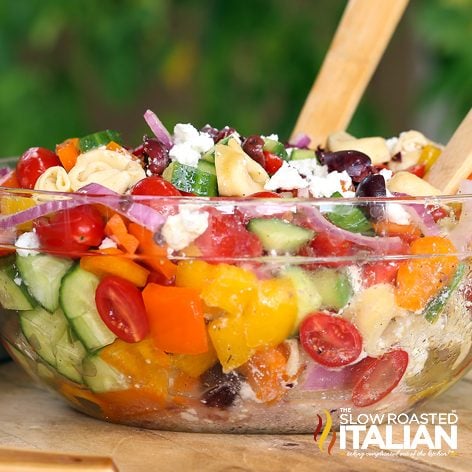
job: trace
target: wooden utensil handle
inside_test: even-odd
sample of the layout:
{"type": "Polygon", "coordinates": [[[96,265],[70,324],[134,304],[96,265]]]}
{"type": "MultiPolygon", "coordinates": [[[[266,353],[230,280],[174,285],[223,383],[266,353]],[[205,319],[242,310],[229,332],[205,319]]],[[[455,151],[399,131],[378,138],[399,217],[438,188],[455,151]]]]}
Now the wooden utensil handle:
{"type": "Polygon", "coordinates": [[[327,137],[330,133],[346,129],[370,79],[408,3],[408,0],[384,0],[380,2],[369,0],[350,0],[346,8],[329,50],[313,86],[307,98],[292,135],[292,139],[301,133],[306,134],[312,139],[311,148],[324,144],[327,137]]]}
{"type": "Polygon", "coordinates": [[[70,454],[63,454],[16,449],[0,449],[0,472],[17,472],[52,471],[71,472],[75,471],[92,472],[109,472],[118,471],[111,458],[105,457],[82,456],[70,454]]]}

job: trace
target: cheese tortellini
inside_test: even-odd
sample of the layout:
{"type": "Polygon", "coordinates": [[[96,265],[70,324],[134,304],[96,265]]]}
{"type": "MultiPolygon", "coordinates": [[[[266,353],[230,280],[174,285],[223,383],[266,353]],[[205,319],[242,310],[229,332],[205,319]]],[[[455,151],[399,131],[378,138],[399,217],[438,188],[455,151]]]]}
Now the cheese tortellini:
{"type": "Polygon", "coordinates": [[[37,180],[34,187],[35,190],[48,191],[67,192],[71,192],[71,183],[68,175],[66,171],[63,167],[59,166],[54,166],[47,169],[37,180]]]}
{"type": "Polygon", "coordinates": [[[79,156],[75,165],[68,174],[72,191],[76,191],[88,184],[95,183],[102,185],[118,193],[123,194],[140,180],[146,177],[145,172],[139,161],[133,159],[129,154],[105,149],[93,149],[79,156]]]}

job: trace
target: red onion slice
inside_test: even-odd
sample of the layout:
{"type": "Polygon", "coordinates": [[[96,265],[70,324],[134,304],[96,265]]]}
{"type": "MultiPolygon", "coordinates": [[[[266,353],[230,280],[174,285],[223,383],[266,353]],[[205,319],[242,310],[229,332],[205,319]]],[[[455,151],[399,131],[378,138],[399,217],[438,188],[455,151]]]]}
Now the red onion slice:
{"type": "Polygon", "coordinates": [[[353,369],[350,365],[338,370],[329,369],[318,364],[310,363],[308,367],[302,389],[311,391],[339,389],[346,388],[352,383],[353,369]]]}
{"type": "Polygon", "coordinates": [[[338,237],[363,247],[367,247],[373,250],[377,253],[388,254],[398,254],[404,251],[405,246],[400,237],[382,237],[376,236],[372,237],[350,232],[336,226],[327,220],[315,206],[306,204],[302,204],[297,207],[302,210],[308,224],[313,230],[320,232],[326,232],[334,237],[338,237]]]}
{"type": "Polygon", "coordinates": [[[10,178],[14,171],[12,169],[5,167],[1,168],[0,169],[0,186],[3,185],[4,182],[10,178]]]}
{"type": "Polygon", "coordinates": [[[298,135],[294,137],[294,139],[289,142],[289,145],[299,148],[306,148],[310,145],[311,139],[308,135],[304,134],[298,134],[298,135]]]}
{"type": "Polygon", "coordinates": [[[441,234],[440,230],[434,219],[425,206],[420,204],[411,204],[407,205],[403,205],[403,207],[410,215],[415,225],[419,227],[424,236],[436,236],[441,234]]]}
{"type": "Polygon", "coordinates": [[[169,150],[173,146],[173,142],[170,134],[154,112],[147,110],[144,115],[144,118],[146,122],[159,141],[169,150]]]}

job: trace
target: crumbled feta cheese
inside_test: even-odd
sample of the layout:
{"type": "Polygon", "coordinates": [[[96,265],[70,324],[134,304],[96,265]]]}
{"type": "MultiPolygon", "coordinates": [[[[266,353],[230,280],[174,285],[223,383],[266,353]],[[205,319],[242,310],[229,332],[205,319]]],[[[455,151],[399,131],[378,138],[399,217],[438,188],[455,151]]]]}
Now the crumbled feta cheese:
{"type": "Polygon", "coordinates": [[[169,156],[172,161],[176,161],[182,164],[187,165],[193,167],[197,167],[199,160],[201,156],[200,152],[196,151],[189,143],[183,143],[179,144],[175,144],[169,151],[169,156]]]}
{"type": "Polygon", "coordinates": [[[400,225],[408,225],[411,221],[411,217],[409,213],[403,208],[401,204],[393,203],[388,203],[386,206],[386,216],[387,220],[393,223],[400,225]]]}
{"type": "Polygon", "coordinates": [[[383,176],[386,183],[392,178],[393,174],[392,170],[386,169],[385,168],[380,170],[379,174],[383,176]]]}
{"type": "Polygon", "coordinates": [[[279,136],[276,134],[271,134],[267,136],[261,136],[263,140],[264,139],[268,139],[276,141],[279,141],[279,136]]]}
{"type": "Polygon", "coordinates": [[[21,277],[16,277],[13,279],[15,284],[19,286],[21,286],[22,282],[22,281],[21,277]]]}
{"type": "Polygon", "coordinates": [[[18,255],[23,257],[26,256],[35,255],[39,252],[31,249],[39,249],[40,245],[39,238],[34,230],[31,232],[26,232],[19,236],[15,243],[17,250],[18,255]]]}
{"type": "Polygon", "coordinates": [[[117,248],[117,244],[111,238],[105,237],[102,241],[99,247],[99,249],[117,248]]]}
{"type": "Polygon", "coordinates": [[[344,196],[351,196],[352,192],[346,195],[347,189],[351,187],[352,181],[346,171],[340,172],[334,171],[329,173],[328,173],[326,177],[313,176],[310,185],[310,192],[315,197],[331,197],[334,193],[338,192],[344,196]]]}
{"type": "Polygon", "coordinates": [[[394,150],[398,142],[398,137],[392,137],[388,139],[386,139],[386,144],[389,151],[391,155],[394,153],[394,150]]]}
{"type": "Polygon", "coordinates": [[[298,341],[295,339],[289,339],[284,342],[289,348],[289,355],[285,369],[286,373],[289,377],[295,377],[300,368],[300,356],[298,346],[298,341]]]}
{"type": "Polygon", "coordinates": [[[262,403],[262,401],[258,399],[251,387],[247,382],[242,382],[241,385],[239,393],[240,398],[245,401],[253,401],[258,403],[262,403]]]}
{"type": "Polygon", "coordinates": [[[302,176],[306,178],[309,183],[313,177],[318,177],[325,178],[328,174],[328,168],[324,165],[320,165],[316,159],[302,159],[298,160],[290,161],[289,165],[297,170],[302,176]]]}
{"type": "Polygon", "coordinates": [[[200,212],[188,208],[182,207],[178,214],[169,216],[161,231],[163,237],[168,246],[174,250],[180,250],[186,247],[207,230],[209,214],[206,212],[200,212]]]}
{"type": "Polygon", "coordinates": [[[360,292],[362,288],[363,283],[362,276],[362,272],[361,267],[360,267],[356,265],[351,265],[346,268],[346,270],[352,289],[353,293],[356,294],[360,292]]]}
{"type": "Polygon", "coordinates": [[[286,190],[304,188],[308,186],[307,180],[302,177],[296,169],[291,167],[285,160],[280,168],[270,179],[264,186],[265,189],[274,191],[280,189],[288,189],[286,190]]]}
{"type": "Polygon", "coordinates": [[[198,131],[197,129],[190,124],[185,124],[179,123],[174,128],[174,146],[170,149],[169,154],[171,159],[185,165],[196,167],[200,158],[201,154],[206,152],[213,147],[214,143],[212,138],[207,133],[198,131]]]}

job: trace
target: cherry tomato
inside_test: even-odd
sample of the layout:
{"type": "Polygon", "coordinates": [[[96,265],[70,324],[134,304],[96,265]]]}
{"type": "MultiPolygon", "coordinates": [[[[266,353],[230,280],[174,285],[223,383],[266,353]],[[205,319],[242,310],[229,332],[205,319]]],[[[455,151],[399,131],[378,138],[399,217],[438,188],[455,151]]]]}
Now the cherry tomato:
{"type": "Polygon", "coordinates": [[[260,256],[263,251],[262,245],[258,237],[246,229],[242,216],[238,214],[223,214],[213,209],[209,209],[209,224],[207,230],[194,241],[204,257],[208,258],[217,257],[253,257],[260,256]]]}
{"type": "Polygon", "coordinates": [[[274,174],[282,167],[283,161],[281,158],[267,151],[264,151],[265,161],[265,169],[269,175],[273,175],[274,174]]]}
{"type": "Polygon", "coordinates": [[[362,266],[362,279],[366,287],[370,287],[372,285],[383,283],[392,283],[395,281],[399,266],[399,262],[393,261],[383,262],[385,261],[375,261],[377,262],[368,263],[362,266]]]}
{"type": "Polygon", "coordinates": [[[62,165],[57,155],[53,152],[45,148],[38,147],[34,147],[28,149],[20,158],[16,167],[16,171],[18,182],[22,188],[33,189],[38,178],[49,168],[55,166],[62,166],[62,165]]]}
{"type": "Polygon", "coordinates": [[[400,349],[396,349],[385,354],[378,358],[365,363],[363,372],[353,389],[352,398],[353,404],[358,407],[363,407],[371,405],[378,402],[386,396],[397,386],[404,374],[408,365],[408,353],[400,349]]]}
{"type": "Polygon", "coordinates": [[[281,198],[281,196],[275,192],[267,191],[263,191],[259,192],[249,195],[250,198],[281,198]]]}
{"type": "Polygon", "coordinates": [[[362,338],[356,327],[348,320],[340,317],[320,312],[316,312],[307,316],[302,322],[300,326],[300,341],[305,351],[319,364],[330,367],[340,367],[349,364],[357,359],[361,353],[362,345],[362,338]]]}
{"type": "Polygon", "coordinates": [[[157,175],[152,175],[154,176],[147,177],[139,181],[135,185],[131,190],[131,195],[167,196],[181,196],[181,192],[171,183],[161,177],[157,175]]]}
{"type": "Polygon", "coordinates": [[[72,253],[76,251],[84,251],[93,246],[98,246],[102,242],[104,235],[104,229],[105,225],[101,214],[94,206],[88,205],[83,205],[67,210],[62,210],[55,213],[50,218],[44,217],[35,221],[35,228],[42,248],[53,252],[72,253]]]}
{"type": "Polygon", "coordinates": [[[95,296],[95,300],[98,312],[106,325],[114,334],[124,341],[130,343],[138,342],[145,338],[149,331],[149,325],[143,300],[142,295],[139,289],[129,281],[117,276],[107,276],[101,280],[96,290],[95,296]]]}

